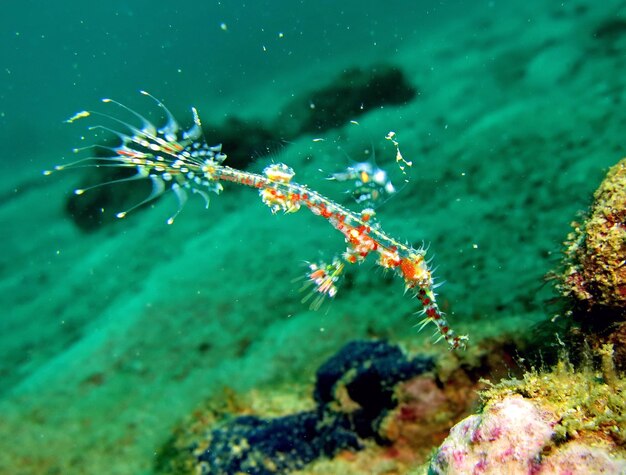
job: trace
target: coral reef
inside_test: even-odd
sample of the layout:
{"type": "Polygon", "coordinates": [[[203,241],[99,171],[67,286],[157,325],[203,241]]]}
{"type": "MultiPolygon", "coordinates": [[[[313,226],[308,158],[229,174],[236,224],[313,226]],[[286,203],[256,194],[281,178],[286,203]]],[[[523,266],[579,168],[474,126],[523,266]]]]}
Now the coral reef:
{"type": "Polygon", "coordinates": [[[610,169],[605,179],[594,194],[594,200],[588,217],[583,223],[573,223],[574,231],[568,236],[566,253],[566,268],[559,287],[562,293],[573,298],[588,309],[602,307],[619,312],[622,316],[626,316],[626,158],[610,169]]]}
{"type": "Polygon", "coordinates": [[[594,200],[587,217],[580,223],[573,223],[574,230],[567,237],[563,272],[558,277],[557,289],[570,301],[570,312],[574,321],[581,328],[573,328],[567,337],[572,345],[586,345],[597,351],[607,343],[613,345],[615,362],[618,369],[622,371],[626,370],[626,159],[623,159],[608,171],[606,177],[594,194],[594,200]]]}
{"type": "Polygon", "coordinates": [[[223,427],[212,431],[206,444],[195,448],[198,472],[202,474],[229,474],[246,473],[254,475],[266,475],[296,470],[321,456],[332,456],[340,450],[358,450],[363,447],[356,434],[350,430],[347,418],[337,417],[331,413],[326,419],[324,412],[311,411],[269,420],[254,416],[240,416],[223,427]]]}
{"type": "Polygon", "coordinates": [[[563,272],[558,277],[557,289],[567,300],[572,319],[566,335],[572,357],[581,367],[577,370],[562,358],[551,371],[532,371],[525,374],[522,380],[505,380],[480,393],[485,405],[480,412],[465,419],[452,428],[449,435],[435,453],[428,468],[428,474],[549,474],[626,473],[626,379],[618,373],[624,368],[626,347],[626,264],[626,158],[612,168],[594,195],[594,201],[583,223],[573,223],[574,230],[567,238],[563,272]]]}
{"type": "MultiPolygon", "coordinates": [[[[433,447],[437,446],[444,440],[453,424],[463,418],[477,403],[476,383],[463,371],[457,368],[445,382],[436,377],[421,376],[399,384],[396,390],[397,406],[386,415],[379,432],[390,444],[385,454],[388,459],[392,458],[399,464],[405,464],[408,468],[420,464],[428,459],[433,447]]],[[[403,473],[400,469],[397,473],[403,473]]]]}
{"type": "MultiPolygon", "coordinates": [[[[233,474],[242,472],[259,475],[282,473],[299,469],[321,457],[331,457],[344,450],[356,451],[362,449],[368,440],[382,444],[387,443],[380,428],[385,415],[398,404],[393,391],[398,383],[430,371],[435,367],[431,357],[419,356],[410,359],[396,346],[380,341],[356,341],[347,344],[318,369],[313,397],[316,404],[314,409],[280,417],[266,418],[250,415],[226,419],[210,430],[207,435],[181,449],[182,455],[172,448],[178,445],[175,441],[165,448],[159,466],[167,473],[184,473],[194,469],[204,474],[233,474]],[[171,455],[174,461],[165,460],[171,455]]],[[[208,432],[205,427],[197,430],[201,435],[208,432]]]]}
{"type": "Polygon", "coordinates": [[[505,381],[481,393],[486,402],[481,412],[465,419],[455,426],[433,457],[428,474],[461,474],[470,473],[493,474],[539,474],[560,473],[577,474],[600,473],[626,473],[626,380],[618,378],[614,373],[600,376],[590,370],[574,371],[569,364],[561,362],[551,371],[546,373],[528,372],[522,380],[505,381]]]}
{"type": "Polygon", "coordinates": [[[317,372],[314,398],[319,408],[329,408],[342,414],[348,414],[355,432],[361,437],[373,437],[378,439],[378,427],[385,413],[397,404],[394,394],[394,386],[400,382],[434,369],[434,362],[430,357],[420,356],[410,359],[395,345],[382,341],[367,342],[356,341],[347,344],[339,352],[320,367],[317,372]]]}
{"type": "Polygon", "coordinates": [[[244,472],[254,474],[278,473],[319,474],[371,474],[400,475],[424,468],[433,449],[443,442],[454,424],[474,411],[478,404],[478,391],[486,386],[479,379],[486,374],[499,376],[511,372],[511,342],[492,342],[487,346],[473,346],[461,362],[458,355],[446,354],[436,361],[426,356],[409,357],[395,345],[382,341],[355,341],[348,344],[318,368],[313,391],[293,385],[283,388],[274,386],[269,390],[257,390],[241,395],[226,391],[224,400],[218,394],[179,425],[175,435],[161,450],[156,468],[157,473],[170,475],[194,473],[225,474],[244,472]]]}

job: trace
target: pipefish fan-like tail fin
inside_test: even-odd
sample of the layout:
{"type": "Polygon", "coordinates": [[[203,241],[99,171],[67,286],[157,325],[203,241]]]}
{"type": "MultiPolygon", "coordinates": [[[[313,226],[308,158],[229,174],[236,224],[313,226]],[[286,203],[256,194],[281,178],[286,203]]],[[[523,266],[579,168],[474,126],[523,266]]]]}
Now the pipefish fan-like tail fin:
{"type": "Polygon", "coordinates": [[[184,131],[163,103],[145,91],[140,91],[144,95],[150,97],[165,114],[167,120],[163,126],[158,127],[141,115],[123,104],[111,99],[102,99],[104,103],[115,105],[142,124],[137,126],[109,114],[95,111],[83,111],[76,114],[66,122],[70,123],[91,116],[102,118],[113,125],[94,125],[89,130],[103,130],[119,138],[120,144],[114,147],[95,145],[74,150],[75,154],[89,151],[93,154],[68,164],[55,166],[54,171],[71,168],[92,167],[136,168],[136,174],[129,177],[107,181],[88,187],[75,190],[75,194],[80,195],[92,189],[112,184],[148,178],[152,183],[152,191],[146,198],[129,208],[117,213],[117,218],[123,218],[129,212],[157,198],[170,190],[174,193],[178,201],[178,209],[167,221],[170,225],[182,210],[187,200],[188,192],[198,193],[209,207],[209,191],[218,194],[222,191],[222,186],[211,174],[213,167],[220,166],[227,156],[221,152],[221,145],[209,146],[203,137],[201,123],[196,109],[192,108],[194,122],[191,128],[184,131]],[[108,153],[99,153],[95,156],[94,149],[98,149],[108,153]]]}

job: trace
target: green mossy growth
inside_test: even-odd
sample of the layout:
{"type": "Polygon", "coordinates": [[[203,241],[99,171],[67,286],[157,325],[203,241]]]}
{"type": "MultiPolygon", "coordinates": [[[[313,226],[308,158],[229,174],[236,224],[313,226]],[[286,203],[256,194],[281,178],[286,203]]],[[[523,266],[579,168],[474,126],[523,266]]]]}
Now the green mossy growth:
{"type": "MultiPolygon", "coordinates": [[[[545,372],[534,370],[525,374],[522,380],[515,379],[503,381],[482,392],[481,397],[485,403],[500,400],[515,393],[538,403],[542,408],[553,412],[560,419],[554,429],[556,434],[555,443],[573,439],[592,437],[610,441],[622,447],[626,446],[626,377],[617,375],[609,357],[604,359],[601,371],[595,371],[589,367],[577,370],[566,360],[561,361],[549,371],[545,372]]],[[[612,352],[607,346],[606,351],[612,352]]]]}

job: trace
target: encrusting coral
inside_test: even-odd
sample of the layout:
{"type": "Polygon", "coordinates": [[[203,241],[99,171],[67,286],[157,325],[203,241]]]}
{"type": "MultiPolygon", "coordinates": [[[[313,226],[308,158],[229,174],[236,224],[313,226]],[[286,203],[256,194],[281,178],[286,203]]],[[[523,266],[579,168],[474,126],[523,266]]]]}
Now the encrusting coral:
{"type": "Polygon", "coordinates": [[[192,425],[182,431],[182,436],[165,447],[160,458],[159,472],[166,473],[234,474],[243,473],[261,475],[290,472],[304,467],[320,458],[331,458],[342,451],[357,452],[374,443],[386,444],[385,433],[381,426],[384,416],[395,408],[398,403],[394,394],[395,386],[401,383],[434,370],[434,360],[427,356],[408,357],[399,347],[382,341],[354,341],[347,344],[317,370],[314,394],[315,405],[312,409],[271,418],[248,414],[201,426],[197,429],[192,425]]]}
{"type": "Polygon", "coordinates": [[[594,201],[584,222],[573,224],[574,230],[567,237],[563,272],[558,277],[557,288],[567,301],[572,322],[579,326],[567,335],[570,353],[582,364],[578,370],[564,358],[550,371],[528,371],[521,380],[505,380],[480,393],[484,403],[480,412],[465,419],[452,428],[448,437],[436,451],[427,470],[429,474],[553,474],[626,473],[626,378],[619,373],[625,368],[626,342],[626,158],[610,169],[594,196],[594,201]],[[576,343],[585,351],[577,355],[576,343]]]}
{"type": "Polygon", "coordinates": [[[568,335],[598,352],[606,344],[613,344],[615,364],[620,371],[626,370],[626,157],[609,169],[607,175],[594,194],[594,200],[587,216],[581,223],[573,223],[574,230],[568,235],[565,248],[564,268],[559,276],[557,287],[561,294],[568,299],[569,311],[574,323],[580,327],[568,335]]]}
{"type": "Polygon", "coordinates": [[[622,160],[610,169],[606,177],[594,194],[594,200],[588,217],[583,223],[573,223],[574,230],[568,236],[566,253],[566,268],[558,288],[564,295],[572,297],[586,308],[603,307],[620,312],[622,317],[626,316],[626,158],[622,160]]]}
{"type": "Polygon", "coordinates": [[[507,380],[481,393],[485,403],[481,412],[465,419],[455,426],[434,456],[428,469],[428,474],[462,474],[469,473],[492,474],[541,474],[564,473],[572,475],[594,473],[626,473],[626,379],[617,377],[612,368],[604,368],[612,374],[600,375],[589,369],[576,371],[567,363],[561,362],[551,371],[546,373],[532,372],[526,374],[522,380],[507,380]]]}

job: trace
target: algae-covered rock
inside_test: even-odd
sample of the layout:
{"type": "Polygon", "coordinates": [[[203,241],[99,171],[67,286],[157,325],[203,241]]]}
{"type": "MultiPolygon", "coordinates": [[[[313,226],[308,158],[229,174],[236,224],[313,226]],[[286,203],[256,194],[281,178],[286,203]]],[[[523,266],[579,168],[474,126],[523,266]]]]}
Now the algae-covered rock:
{"type": "Polygon", "coordinates": [[[626,473],[626,380],[615,375],[597,375],[592,370],[575,371],[565,363],[560,363],[554,370],[546,373],[533,372],[526,374],[523,380],[505,381],[484,392],[485,404],[481,412],[465,419],[452,428],[450,434],[433,456],[428,474],[464,474],[469,473],[494,474],[542,474],[565,473],[570,475],[596,473],[626,473]]]}
{"type": "Polygon", "coordinates": [[[316,406],[311,410],[297,412],[277,417],[264,417],[248,413],[238,417],[225,417],[221,420],[203,416],[206,424],[190,423],[189,427],[181,429],[179,439],[170,441],[160,454],[157,469],[158,473],[179,474],[187,473],[212,474],[233,474],[268,475],[276,473],[287,473],[298,470],[319,459],[333,457],[342,451],[353,452],[361,450],[367,445],[386,444],[381,424],[387,414],[396,406],[395,388],[399,383],[434,370],[434,360],[427,356],[408,357],[398,346],[382,341],[354,341],[346,345],[318,369],[313,397],[316,406]]]}
{"type": "Polygon", "coordinates": [[[531,473],[535,460],[540,454],[544,446],[549,443],[556,420],[555,414],[542,410],[534,404],[520,396],[514,395],[486,406],[481,414],[469,416],[451,429],[450,434],[438,450],[431,464],[430,470],[436,474],[471,473],[499,473],[520,474],[531,473]]]}
{"type": "Polygon", "coordinates": [[[622,317],[626,317],[626,158],[610,169],[605,179],[594,194],[594,200],[587,218],[581,223],[573,223],[574,230],[570,234],[566,243],[566,266],[559,285],[560,291],[565,295],[571,297],[584,308],[591,309],[602,307],[617,313],[622,317]]]}

